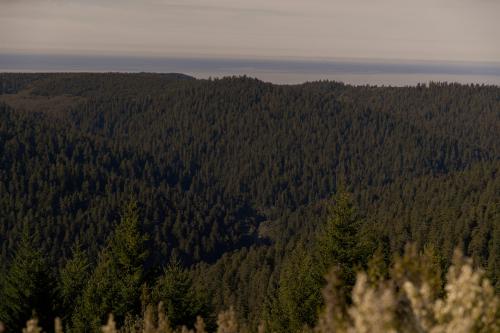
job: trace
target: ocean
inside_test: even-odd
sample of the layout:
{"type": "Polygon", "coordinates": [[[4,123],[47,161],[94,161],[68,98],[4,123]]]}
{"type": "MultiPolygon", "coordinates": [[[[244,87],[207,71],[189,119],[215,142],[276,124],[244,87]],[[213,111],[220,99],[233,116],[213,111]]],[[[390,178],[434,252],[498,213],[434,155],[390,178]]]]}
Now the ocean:
{"type": "Polygon", "coordinates": [[[500,63],[441,62],[421,61],[341,60],[299,60],[286,58],[282,59],[267,59],[171,57],[96,56],[82,55],[11,54],[0,54],[0,72],[133,72],[184,73],[198,78],[202,78],[246,75],[277,84],[297,84],[310,81],[327,80],[339,81],[354,85],[370,85],[403,86],[432,82],[454,82],[468,84],[500,85],[500,63]]]}

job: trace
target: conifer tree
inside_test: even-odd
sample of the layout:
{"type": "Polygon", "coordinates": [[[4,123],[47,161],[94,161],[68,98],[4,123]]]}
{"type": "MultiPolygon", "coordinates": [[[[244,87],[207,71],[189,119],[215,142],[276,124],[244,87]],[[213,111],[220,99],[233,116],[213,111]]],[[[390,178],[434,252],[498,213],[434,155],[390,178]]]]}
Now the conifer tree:
{"type": "Polygon", "coordinates": [[[283,265],[279,282],[279,290],[272,306],[271,324],[276,332],[291,332],[298,331],[305,325],[314,326],[318,313],[323,305],[321,290],[326,282],[324,278],[333,265],[335,267],[345,289],[343,293],[348,294],[347,291],[355,284],[356,270],[365,265],[366,257],[365,245],[360,241],[359,231],[360,227],[360,220],[356,213],[354,206],[347,192],[339,191],[332,199],[329,207],[330,211],[325,225],[320,231],[310,252],[300,246],[295,249],[293,254],[283,265]]]}
{"type": "Polygon", "coordinates": [[[314,258],[303,249],[299,247],[295,249],[289,260],[284,264],[279,281],[279,288],[276,299],[271,306],[271,319],[269,325],[274,331],[281,332],[297,332],[305,325],[313,326],[322,304],[321,290],[323,286],[323,277],[315,265],[314,258]]]}
{"type": "Polygon", "coordinates": [[[172,259],[168,266],[166,267],[162,276],[158,278],[156,285],[153,291],[153,304],[163,303],[167,315],[170,323],[174,328],[182,325],[191,326],[196,322],[197,315],[209,320],[210,311],[207,300],[203,296],[195,287],[188,271],[182,267],[178,260],[172,259]]]}
{"type": "Polygon", "coordinates": [[[29,235],[29,230],[25,228],[18,246],[6,275],[0,291],[0,322],[3,322],[7,329],[12,332],[20,332],[26,321],[34,315],[44,324],[50,323],[53,319],[53,285],[49,276],[49,271],[45,260],[40,250],[36,250],[33,241],[33,237],[29,235]]]}
{"type": "Polygon", "coordinates": [[[340,190],[334,197],[330,209],[330,213],[324,228],[319,236],[318,245],[316,252],[318,269],[325,274],[331,266],[336,266],[340,269],[339,276],[348,286],[354,286],[356,275],[356,270],[361,268],[366,263],[366,245],[362,242],[359,232],[361,226],[359,217],[356,212],[354,205],[348,193],[340,190]]]}
{"type": "Polygon", "coordinates": [[[82,291],[85,287],[90,274],[90,264],[87,256],[81,248],[79,242],[73,247],[72,256],[66,263],[60,272],[60,278],[58,291],[61,298],[61,303],[63,316],[62,318],[65,323],[72,316],[74,311],[79,304],[81,299],[82,291]]]}
{"type": "Polygon", "coordinates": [[[74,329],[78,332],[91,330],[97,332],[109,313],[113,313],[118,323],[123,323],[126,316],[139,314],[141,309],[140,302],[141,286],[144,281],[144,265],[147,255],[145,248],[146,237],[141,232],[138,210],[136,203],[129,203],[121,220],[107,246],[100,254],[97,266],[91,276],[82,296],[82,301],[74,321],[74,329]]]}

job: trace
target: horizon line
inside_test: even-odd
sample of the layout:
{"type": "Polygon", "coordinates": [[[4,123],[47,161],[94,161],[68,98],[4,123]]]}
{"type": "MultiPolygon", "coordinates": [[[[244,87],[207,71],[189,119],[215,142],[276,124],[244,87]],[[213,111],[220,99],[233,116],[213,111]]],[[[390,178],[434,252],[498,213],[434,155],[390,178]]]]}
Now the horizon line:
{"type": "Polygon", "coordinates": [[[479,65],[500,66],[500,60],[496,61],[490,60],[474,60],[442,59],[396,58],[364,57],[328,57],[317,56],[313,57],[293,56],[286,55],[280,56],[244,55],[203,54],[136,54],[104,53],[74,52],[61,52],[45,51],[31,52],[11,50],[1,50],[0,56],[28,56],[59,57],[105,58],[140,59],[152,59],[159,60],[164,59],[181,60],[222,60],[253,61],[275,61],[294,62],[317,63],[339,62],[343,63],[404,64],[445,64],[468,65],[479,65]]]}

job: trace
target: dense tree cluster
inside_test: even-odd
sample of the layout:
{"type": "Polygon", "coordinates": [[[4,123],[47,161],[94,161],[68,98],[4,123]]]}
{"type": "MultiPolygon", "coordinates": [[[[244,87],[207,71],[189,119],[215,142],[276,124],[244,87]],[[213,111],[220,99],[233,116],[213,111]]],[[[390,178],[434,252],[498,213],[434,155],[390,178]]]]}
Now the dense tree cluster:
{"type": "Polygon", "coordinates": [[[419,249],[433,248],[439,265],[446,268],[457,246],[484,268],[493,284],[500,289],[500,87],[433,83],[414,87],[355,87],[334,82],[319,82],[281,87],[245,77],[200,81],[181,74],[0,74],[0,269],[0,292],[13,302],[23,296],[23,307],[0,308],[0,320],[18,330],[34,308],[42,321],[50,315],[59,315],[77,331],[101,325],[110,310],[121,323],[130,315],[140,315],[144,304],[163,301],[174,325],[193,325],[197,314],[203,314],[213,326],[214,314],[233,305],[242,325],[255,330],[261,318],[267,318],[277,332],[295,331],[306,324],[312,327],[323,304],[320,291],[330,265],[337,265],[347,295],[355,283],[357,269],[368,268],[372,253],[377,253],[378,267],[389,266],[394,254],[402,253],[407,242],[414,242],[419,249]],[[40,293],[52,293],[57,301],[37,310],[40,293]],[[181,312],[174,313],[173,299],[181,312]],[[19,293],[20,282],[28,292],[19,293]]]}

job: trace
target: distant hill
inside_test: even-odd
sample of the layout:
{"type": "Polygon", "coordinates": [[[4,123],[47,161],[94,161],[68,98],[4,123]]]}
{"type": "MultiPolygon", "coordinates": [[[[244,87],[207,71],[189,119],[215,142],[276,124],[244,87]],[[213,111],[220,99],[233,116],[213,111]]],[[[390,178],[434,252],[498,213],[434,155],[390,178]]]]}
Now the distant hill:
{"type": "Polygon", "coordinates": [[[233,304],[244,319],[251,320],[262,311],[264,296],[255,296],[256,285],[235,284],[238,278],[266,285],[275,282],[282,263],[297,244],[307,245],[325,221],[325,202],[341,188],[350,192],[363,221],[362,228],[371,247],[383,247],[389,253],[401,253],[406,242],[416,242],[419,248],[433,245],[446,264],[457,246],[487,270],[497,287],[500,275],[500,87],[438,83],[401,88],[385,87],[355,87],[336,82],[316,82],[293,86],[275,85],[242,76],[200,81],[186,74],[0,74],[0,254],[2,266],[6,268],[24,228],[28,228],[55,270],[65,262],[76,240],[88,251],[93,264],[120,217],[124,204],[136,199],[148,238],[148,265],[156,275],[173,257],[179,259],[201,283],[210,287],[218,310],[233,304]],[[222,296],[222,283],[232,287],[222,296]],[[249,305],[247,299],[263,297],[249,305]]]}

